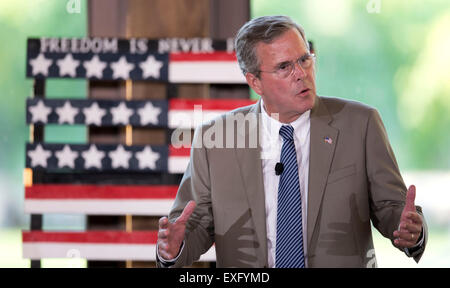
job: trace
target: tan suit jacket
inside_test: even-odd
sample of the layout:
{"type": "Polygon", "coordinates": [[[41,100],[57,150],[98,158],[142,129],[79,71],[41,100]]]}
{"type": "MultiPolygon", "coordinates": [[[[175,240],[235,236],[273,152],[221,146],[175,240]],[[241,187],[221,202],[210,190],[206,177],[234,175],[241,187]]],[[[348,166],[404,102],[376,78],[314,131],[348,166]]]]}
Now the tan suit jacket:
{"type": "MultiPolygon", "coordinates": [[[[307,253],[308,267],[372,267],[376,265],[371,229],[371,221],[381,234],[393,241],[393,231],[397,230],[407,191],[401,176],[382,121],[376,110],[360,103],[335,98],[317,97],[311,112],[309,182],[307,213],[307,253]],[[331,139],[331,143],[325,141],[326,136],[331,139]]],[[[267,267],[268,259],[264,186],[259,144],[250,148],[251,140],[258,139],[260,103],[244,107],[226,114],[210,123],[196,129],[193,145],[200,145],[202,140],[211,139],[224,145],[246,139],[246,148],[224,148],[199,146],[192,148],[190,162],[182,180],[175,202],[169,217],[171,221],[178,217],[189,200],[196,200],[197,206],[188,223],[184,248],[174,267],[188,266],[215,243],[217,267],[267,267]],[[226,122],[241,113],[249,119],[245,132],[243,124],[238,124],[231,135],[224,131],[232,125],[226,122]],[[210,128],[219,123],[225,123],[223,132],[212,134],[210,128]]],[[[417,262],[420,258],[426,245],[426,238],[421,248],[412,255],[417,262]]]]}

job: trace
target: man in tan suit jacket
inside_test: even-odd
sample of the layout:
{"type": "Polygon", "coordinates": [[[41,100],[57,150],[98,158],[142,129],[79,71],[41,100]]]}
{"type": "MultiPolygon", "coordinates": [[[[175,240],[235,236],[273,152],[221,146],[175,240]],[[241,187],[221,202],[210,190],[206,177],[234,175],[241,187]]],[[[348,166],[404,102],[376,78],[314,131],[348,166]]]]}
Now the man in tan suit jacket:
{"type": "Polygon", "coordinates": [[[407,190],[404,184],[380,116],[374,108],[352,101],[317,96],[315,89],[314,55],[310,54],[303,29],[286,16],[264,16],[246,23],[237,34],[236,47],[238,59],[250,87],[262,97],[264,105],[260,103],[235,110],[197,128],[192,145],[190,162],[183,178],[169,218],[161,217],[157,251],[158,267],[180,267],[189,265],[215,244],[217,267],[269,267],[266,204],[265,193],[277,193],[277,191],[265,191],[260,142],[261,105],[267,114],[284,124],[291,123],[304,113],[310,110],[310,140],[308,185],[304,249],[307,267],[372,267],[376,265],[371,229],[371,221],[381,234],[390,239],[395,246],[417,261],[422,257],[427,239],[427,229],[420,207],[414,206],[415,189],[413,185],[407,190]]]}

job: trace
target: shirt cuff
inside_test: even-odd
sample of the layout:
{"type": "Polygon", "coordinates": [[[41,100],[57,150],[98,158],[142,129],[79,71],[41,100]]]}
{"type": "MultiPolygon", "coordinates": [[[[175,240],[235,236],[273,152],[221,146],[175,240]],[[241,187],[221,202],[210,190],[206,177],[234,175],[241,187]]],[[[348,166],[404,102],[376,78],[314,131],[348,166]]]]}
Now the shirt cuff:
{"type": "Polygon", "coordinates": [[[419,241],[412,247],[408,248],[404,248],[404,251],[408,257],[411,257],[413,253],[417,251],[419,247],[422,247],[425,237],[425,231],[422,226],[422,230],[420,235],[421,237],[419,241]]]}
{"type": "Polygon", "coordinates": [[[182,252],[184,247],[185,241],[183,240],[180,250],[178,254],[175,258],[167,260],[161,257],[159,254],[158,243],[156,248],[157,254],[158,259],[164,267],[169,267],[175,264],[175,263],[178,259],[182,252]]]}

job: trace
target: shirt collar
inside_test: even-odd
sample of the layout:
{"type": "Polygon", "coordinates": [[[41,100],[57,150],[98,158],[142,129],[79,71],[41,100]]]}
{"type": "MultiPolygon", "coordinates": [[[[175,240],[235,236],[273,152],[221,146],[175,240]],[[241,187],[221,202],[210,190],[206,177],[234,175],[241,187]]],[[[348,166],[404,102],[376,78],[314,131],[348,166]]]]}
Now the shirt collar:
{"type": "MultiPolygon", "coordinates": [[[[262,98],[261,97],[260,106],[261,104],[260,110],[261,108],[262,118],[262,124],[264,128],[265,131],[270,133],[270,131],[277,131],[277,134],[282,125],[287,125],[286,123],[282,123],[280,122],[276,119],[269,116],[264,107],[264,103],[262,98]]],[[[310,118],[310,114],[311,110],[308,110],[301,115],[295,120],[293,122],[289,123],[294,129],[294,131],[298,131],[300,130],[302,126],[304,126],[309,123],[308,122],[310,118]]]]}

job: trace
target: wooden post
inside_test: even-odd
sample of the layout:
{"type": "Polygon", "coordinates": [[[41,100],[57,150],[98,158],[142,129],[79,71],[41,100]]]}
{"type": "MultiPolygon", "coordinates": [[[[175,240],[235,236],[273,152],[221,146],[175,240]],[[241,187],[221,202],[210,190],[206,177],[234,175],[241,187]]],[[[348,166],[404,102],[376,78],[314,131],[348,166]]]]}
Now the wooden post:
{"type": "MultiPolygon", "coordinates": [[[[126,12],[129,1],[113,0],[98,0],[94,1],[88,1],[88,37],[111,37],[126,38],[126,12]]],[[[126,99],[126,85],[125,81],[93,81],[89,81],[88,98],[97,99],[126,99]]],[[[126,128],[110,127],[89,127],[88,141],[91,143],[114,144],[126,142],[126,128]]],[[[125,230],[126,222],[126,217],[122,216],[87,216],[87,230],[125,230]]],[[[88,267],[125,267],[127,263],[116,261],[88,261],[88,267]]],[[[107,176],[103,180],[108,182],[107,176]]]]}
{"type": "MultiPolygon", "coordinates": [[[[249,0],[125,0],[98,0],[89,2],[89,37],[115,37],[128,38],[132,37],[155,38],[186,38],[201,37],[224,38],[233,37],[239,27],[249,19],[249,0]]],[[[89,90],[89,98],[151,100],[165,99],[169,97],[188,98],[249,98],[248,87],[244,85],[171,84],[143,81],[116,81],[106,82],[90,81],[89,90]]],[[[153,128],[140,128],[131,126],[124,129],[110,128],[89,128],[89,142],[102,143],[123,143],[137,145],[169,145],[170,134],[167,129],[153,128]]],[[[98,229],[102,228],[126,230],[157,230],[159,217],[139,216],[88,216],[88,229],[98,229]]],[[[108,266],[121,267],[155,267],[155,262],[137,262],[129,263],[88,261],[88,267],[108,266]]],[[[154,177],[155,184],[170,179],[172,175],[151,173],[145,177],[154,177]]],[[[208,263],[198,263],[195,267],[208,267],[208,263]]]]}
{"type": "MultiPolygon", "coordinates": [[[[44,142],[44,126],[40,124],[33,125],[33,123],[30,127],[30,143],[37,142],[44,142]]],[[[45,98],[45,78],[34,78],[33,95],[36,98],[45,98]]],[[[42,230],[43,226],[43,214],[31,214],[30,225],[30,230],[42,230]]],[[[31,183],[26,184],[39,183],[42,181],[42,171],[31,171],[32,176],[31,183]]],[[[30,267],[33,268],[41,268],[41,260],[31,260],[30,267]]]]}
{"type": "MultiPolygon", "coordinates": [[[[126,136],[125,143],[128,147],[129,146],[133,145],[132,138],[133,128],[131,125],[127,125],[126,128],[126,136]]],[[[126,100],[131,100],[132,98],[132,81],[130,80],[126,80],[126,100]]],[[[125,228],[127,232],[132,232],[133,228],[132,217],[132,215],[126,215],[125,224],[125,228]]],[[[133,265],[131,260],[127,260],[126,263],[126,268],[132,268],[132,264],[133,265]]]]}

